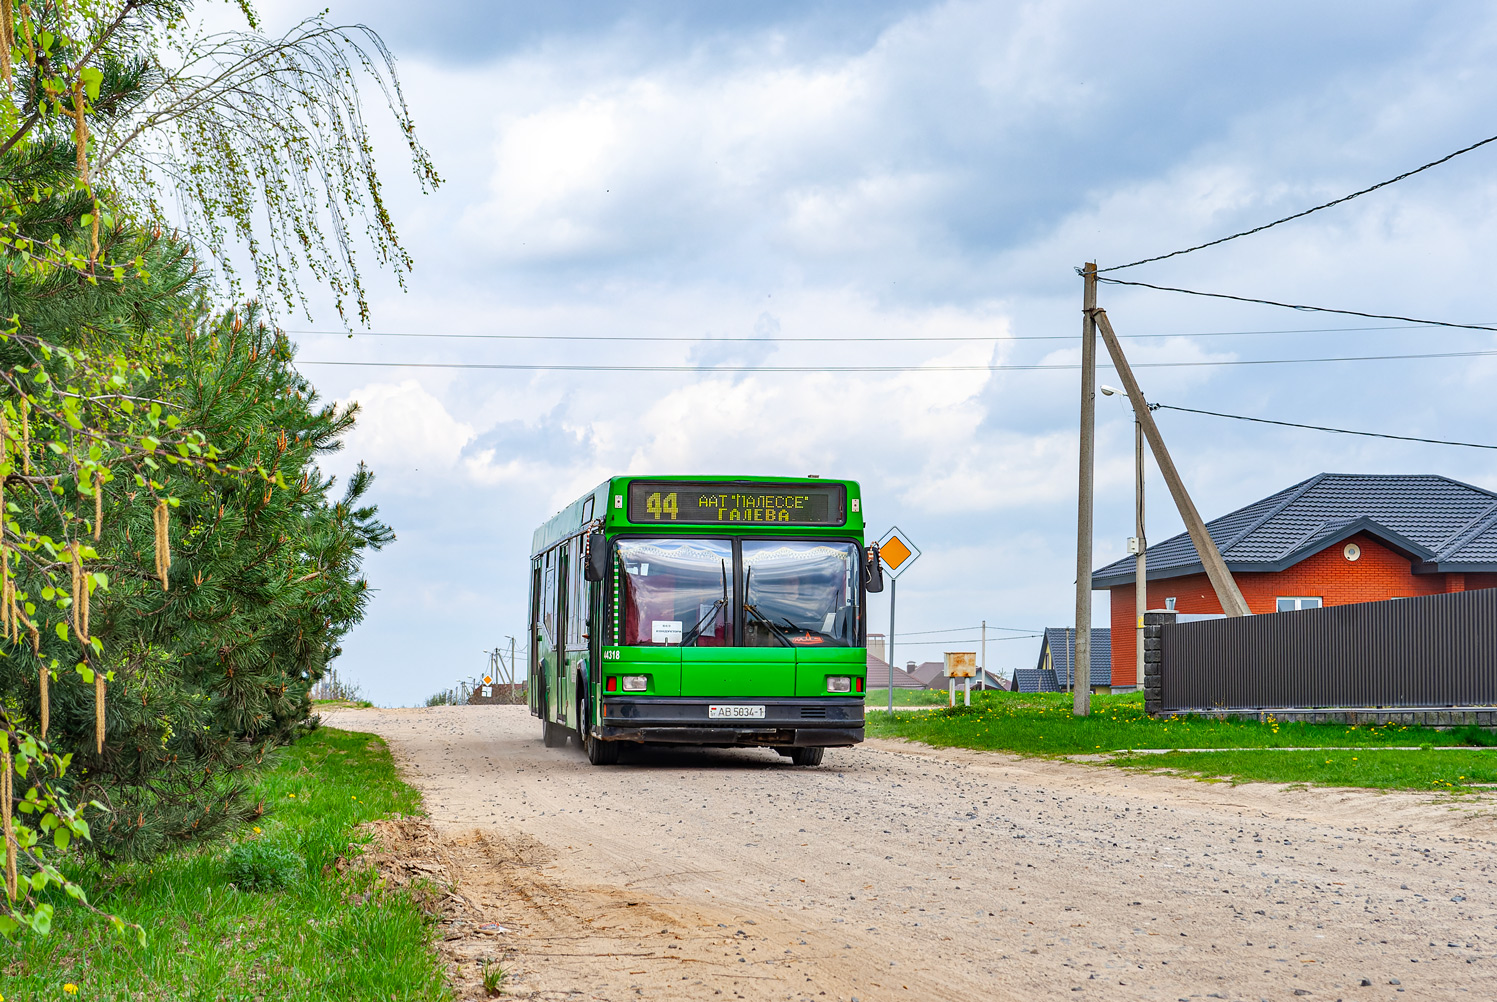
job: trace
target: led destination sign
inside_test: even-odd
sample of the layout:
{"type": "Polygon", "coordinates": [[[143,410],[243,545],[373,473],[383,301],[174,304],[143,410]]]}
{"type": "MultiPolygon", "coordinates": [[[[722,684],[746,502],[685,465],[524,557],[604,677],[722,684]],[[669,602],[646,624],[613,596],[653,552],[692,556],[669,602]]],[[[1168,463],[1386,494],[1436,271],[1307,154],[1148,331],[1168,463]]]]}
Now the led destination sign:
{"type": "Polygon", "coordinates": [[[629,488],[628,520],[637,523],[708,524],[745,522],[796,525],[845,525],[845,489],[839,485],[792,487],[783,485],[635,482],[629,488]]]}

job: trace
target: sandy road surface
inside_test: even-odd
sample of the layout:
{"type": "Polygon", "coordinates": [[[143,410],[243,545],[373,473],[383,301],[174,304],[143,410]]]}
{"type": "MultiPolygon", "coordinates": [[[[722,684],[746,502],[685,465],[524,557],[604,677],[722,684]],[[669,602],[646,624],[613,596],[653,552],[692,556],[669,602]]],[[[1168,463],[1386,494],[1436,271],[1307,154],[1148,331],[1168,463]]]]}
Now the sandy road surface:
{"type": "MultiPolygon", "coordinates": [[[[1346,999],[1497,998],[1497,917],[1494,863],[1497,823],[1490,805],[1355,791],[1292,791],[1256,784],[1234,788],[1084,766],[880,742],[828,752],[823,767],[802,770],[763,750],[627,751],[619,767],[592,768],[576,748],[546,749],[523,706],[339,711],[328,722],[385,736],[409,779],[420,788],[475,924],[498,922],[481,936],[449,932],[458,959],[502,955],[515,974],[510,992],[539,998],[630,999],[992,1000],[997,999],[1346,999]]],[[[464,967],[459,990],[472,993],[474,973],[464,967]]]]}

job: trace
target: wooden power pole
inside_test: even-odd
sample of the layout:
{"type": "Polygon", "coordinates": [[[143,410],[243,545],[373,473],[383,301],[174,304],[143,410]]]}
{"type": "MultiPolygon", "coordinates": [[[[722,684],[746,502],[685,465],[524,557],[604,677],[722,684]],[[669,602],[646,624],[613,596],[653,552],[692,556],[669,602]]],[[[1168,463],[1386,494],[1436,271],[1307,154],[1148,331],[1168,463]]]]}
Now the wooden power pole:
{"type": "Polygon", "coordinates": [[[1090,708],[1090,664],[1092,596],[1094,456],[1095,446],[1096,288],[1096,263],[1089,262],[1084,266],[1083,317],[1081,367],[1080,452],[1079,471],[1075,625],[1076,632],[1073,652],[1073,716],[1088,716],[1090,708]]]}
{"type": "MultiPolygon", "coordinates": [[[[1099,330],[1159,468],[1166,482],[1224,612],[1230,617],[1246,616],[1251,614],[1246,602],[1192,501],[1177,471],[1105,311],[1093,305],[1088,313],[1099,330]]],[[[1083,443],[1087,441],[1090,412],[1083,406],[1083,443]]],[[[1090,481],[1089,457],[1083,459],[1083,484],[1089,488],[1090,481]]],[[[1090,505],[1088,496],[1086,524],[1088,551],[1090,547],[1090,505]]],[[[1086,357],[1083,353],[1083,385],[1089,384],[1086,357]]],[[[1080,593],[1078,589],[1078,631],[1080,626],[1080,593]]],[[[1077,647],[1079,660],[1081,637],[1078,632],[1077,647]]],[[[1094,284],[1089,287],[1095,304],[1094,284]]]]}

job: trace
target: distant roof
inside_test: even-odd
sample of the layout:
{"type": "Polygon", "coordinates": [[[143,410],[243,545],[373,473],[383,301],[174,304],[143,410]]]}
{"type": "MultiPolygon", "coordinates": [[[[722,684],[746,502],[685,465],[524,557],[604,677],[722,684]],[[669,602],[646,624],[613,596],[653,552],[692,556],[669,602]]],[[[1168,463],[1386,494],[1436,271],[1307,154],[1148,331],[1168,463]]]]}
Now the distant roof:
{"type": "Polygon", "coordinates": [[[866,657],[867,668],[865,686],[870,689],[881,689],[890,687],[891,676],[893,688],[916,689],[924,688],[921,682],[901,669],[891,667],[887,662],[870,652],[866,657]]]}
{"type": "MultiPolygon", "coordinates": [[[[1046,651],[1051,653],[1056,684],[1063,690],[1071,687],[1075,654],[1074,644],[1075,628],[1045,628],[1037,664],[1037,669],[1046,669],[1046,651]]],[[[1090,681],[1092,685],[1111,685],[1111,629],[1093,627],[1090,655],[1090,681]]]]}
{"type": "Polygon", "coordinates": [[[1016,669],[1014,675],[1014,691],[1021,693],[1049,692],[1064,691],[1059,685],[1055,673],[1049,670],[1035,669],[1016,669]]]}
{"type": "Polygon", "coordinates": [[[920,664],[912,671],[907,671],[924,686],[929,686],[933,680],[944,677],[945,669],[945,662],[928,661],[920,664]]]}
{"type": "MultiPolygon", "coordinates": [[[[1230,571],[1275,572],[1358,533],[1368,533],[1413,560],[1415,573],[1497,571],[1497,493],[1438,475],[1320,474],[1206,524],[1230,571]]],[[[1148,579],[1154,580],[1200,573],[1204,568],[1187,533],[1182,533],[1146,549],[1148,579]]],[[[1134,581],[1134,559],[1128,556],[1093,572],[1093,587],[1101,590],[1134,581]]]]}

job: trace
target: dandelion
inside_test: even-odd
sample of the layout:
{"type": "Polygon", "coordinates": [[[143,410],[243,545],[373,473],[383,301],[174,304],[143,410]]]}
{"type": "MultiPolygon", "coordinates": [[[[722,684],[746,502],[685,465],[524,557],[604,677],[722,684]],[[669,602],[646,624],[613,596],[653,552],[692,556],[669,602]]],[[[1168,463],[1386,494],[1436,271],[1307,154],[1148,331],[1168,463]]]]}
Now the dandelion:
{"type": "Polygon", "coordinates": [[[64,992],[69,995],[75,995],[78,993],[79,989],[77,985],[72,983],[66,983],[63,987],[64,992]]]}
{"type": "Polygon", "coordinates": [[[288,797],[291,798],[295,798],[297,794],[293,793],[288,793],[288,797]]]}
{"type": "MultiPolygon", "coordinates": [[[[262,830],[259,826],[254,826],[252,831],[256,834],[260,834],[262,830]]],[[[3,999],[0,999],[0,1002],[3,1002],[3,999]]]]}

